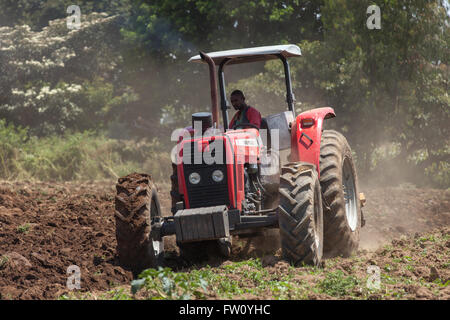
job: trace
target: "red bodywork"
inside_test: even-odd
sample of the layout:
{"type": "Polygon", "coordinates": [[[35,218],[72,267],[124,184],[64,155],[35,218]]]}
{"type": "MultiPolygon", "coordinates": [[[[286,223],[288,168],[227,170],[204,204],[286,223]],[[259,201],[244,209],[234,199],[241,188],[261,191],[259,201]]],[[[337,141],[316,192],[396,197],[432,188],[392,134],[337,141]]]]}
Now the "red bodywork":
{"type": "Polygon", "coordinates": [[[314,164],[318,172],[320,178],[320,144],[321,140],[323,123],[324,119],[335,117],[335,113],[333,109],[328,107],[309,110],[298,115],[291,128],[291,154],[290,161],[294,162],[298,161],[302,161],[314,164]]]}
{"type": "MultiPolygon", "coordinates": [[[[177,168],[179,191],[184,196],[185,208],[190,208],[185,179],[182,161],[184,145],[193,142],[201,152],[205,151],[209,151],[209,146],[214,142],[219,142],[224,144],[226,157],[226,163],[228,182],[228,190],[230,203],[230,207],[237,209],[242,210],[242,202],[245,198],[244,189],[244,163],[258,163],[261,150],[261,141],[258,130],[251,128],[250,129],[234,130],[227,131],[225,134],[212,136],[200,137],[195,137],[192,129],[187,129],[192,137],[188,138],[180,139],[178,146],[177,160],[179,164],[177,168]]],[[[300,161],[308,162],[316,165],[319,176],[320,144],[324,119],[330,118],[335,116],[334,110],[328,107],[309,110],[298,115],[291,125],[291,154],[289,160],[293,162],[300,161]]]]}

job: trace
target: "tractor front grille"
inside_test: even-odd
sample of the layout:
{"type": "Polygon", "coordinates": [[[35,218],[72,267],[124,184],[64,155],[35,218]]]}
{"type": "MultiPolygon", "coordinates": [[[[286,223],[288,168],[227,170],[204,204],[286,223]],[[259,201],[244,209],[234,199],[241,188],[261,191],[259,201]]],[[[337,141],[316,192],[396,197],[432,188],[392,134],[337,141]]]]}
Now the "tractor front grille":
{"type": "MultiPolygon", "coordinates": [[[[227,167],[224,160],[221,164],[214,163],[209,165],[203,162],[200,164],[193,164],[194,160],[189,164],[183,164],[185,184],[186,182],[187,194],[190,208],[196,208],[210,206],[225,205],[229,206],[228,180],[227,171],[227,167]],[[212,175],[213,171],[219,169],[224,173],[224,179],[218,183],[212,179],[212,175]],[[189,181],[189,175],[194,172],[197,172],[201,178],[200,182],[196,185],[191,184],[189,181]]],[[[193,152],[192,145],[191,146],[192,153],[193,152]]]]}
{"type": "Polygon", "coordinates": [[[190,207],[193,208],[221,205],[229,205],[228,188],[226,184],[224,185],[210,186],[188,187],[188,195],[190,207]]]}
{"type": "Polygon", "coordinates": [[[226,165],[220,165],[212,164],[210,165],[201,164],[197,165],[184,165],[184,172],[190,208],[195,208],[208,206],[225,205],[229,206],[229,197],[228,190],[226,165]],[[224,178],[222,182],[218,183],[212,180],[212,175],[213,171],[219,169],[224,173],[224,178]],[[201,177],[200,183],[196,185],[192,185],[189,181],[189,175],[194,172],[197,172],[201,177]]]}

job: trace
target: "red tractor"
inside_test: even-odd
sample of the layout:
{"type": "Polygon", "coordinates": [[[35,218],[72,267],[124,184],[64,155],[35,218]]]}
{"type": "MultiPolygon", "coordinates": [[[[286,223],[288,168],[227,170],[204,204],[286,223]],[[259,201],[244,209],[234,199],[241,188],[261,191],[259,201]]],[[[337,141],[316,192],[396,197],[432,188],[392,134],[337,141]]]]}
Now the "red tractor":
{"type": "Polygon", "coordinates": [[[192,115],[193,125],[183,130],[175,149],[172,181],[172,216],[162,217],[156,188],[149,175],[133,173],[118,180],[115,206],[117,249],[121,264],[136,271],[162,263],[164,247],[163,236],[175,235],[181,254],[190,255],[204,251],[207,244],[216,243],[217,251],[227,256],[231,251],[231,236],[248,233],[268,228],[279,228],[281,248],[284,258],[296,265],[302,263],[318,265],[322,258],[340,255],[348,256],[358,248],[361,227],[364,223],[362,216],[363,194],[359,195],[357,177],[350,147],[345,137],[339,132],[323,129],[324,120],[335,117],[334,109],[328,107],[315,109],[295,115],[294,103],[288,58],[302,55],[297,45],[279,45],[199,54],[188,61],[208,63],[210,73],[212,113],[197,113],[192,115]],[[226,97],[224,69],[227,65],[269,60],[280,59],[284,67],[288,110],[262,118],[261,129],[249,123],[228,129],[228,103],[226,97]],[[219,110],[217,98],[216,65],[218,69],[219,88],[223,126],[219,125],[219,110]]]}

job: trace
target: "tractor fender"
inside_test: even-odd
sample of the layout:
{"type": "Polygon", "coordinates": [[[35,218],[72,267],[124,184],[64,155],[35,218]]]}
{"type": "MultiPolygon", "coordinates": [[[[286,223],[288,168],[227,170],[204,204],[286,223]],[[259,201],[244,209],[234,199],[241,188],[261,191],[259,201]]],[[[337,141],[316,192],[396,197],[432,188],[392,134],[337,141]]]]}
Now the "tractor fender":
{"type": "Polygon", "coordinates": [[[301,161],[310,163],[315,165],[320,178],[320,167],[319,163],[320,159],[320,146],[324,119],[332,118],[336,116],[332,107],[323,107],[309,110],[298,115],[292,124],[291,131],[291,154],[290,161],[293,162],[301,161]]]}

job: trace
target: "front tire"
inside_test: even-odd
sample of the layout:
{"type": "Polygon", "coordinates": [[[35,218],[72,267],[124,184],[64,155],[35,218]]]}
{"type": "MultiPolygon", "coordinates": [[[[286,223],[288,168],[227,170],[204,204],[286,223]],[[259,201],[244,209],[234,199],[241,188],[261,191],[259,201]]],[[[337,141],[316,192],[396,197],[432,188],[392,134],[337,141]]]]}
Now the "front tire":
{"type": "Polygon", "coordinates": [[[161,264],[163,255],[164,248],[163,241],[155,241],[151,238],[152,218],[161,217],[160,203],[157,194],[156,187],[153,183],[150,175],[134,173],[119,179],[116,186],[117,194],[115,198],[115,210],[117,251],[121,265],[132,270],[134,273],[138,273],[144,269],[150,267],[155,267],[161,264]]]}
{"type": "Polygon", "coordinates": [[[283,256],[295,265],[299,265],[302,263],[318,266],[321,262],[323,250],[323,223],[322,202],[320,186],[315,166],[305,163],[291,163],[282,167],[282,174],[280,178],[280,188],[279,221],[281,245],[283,256]]]}

